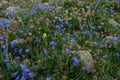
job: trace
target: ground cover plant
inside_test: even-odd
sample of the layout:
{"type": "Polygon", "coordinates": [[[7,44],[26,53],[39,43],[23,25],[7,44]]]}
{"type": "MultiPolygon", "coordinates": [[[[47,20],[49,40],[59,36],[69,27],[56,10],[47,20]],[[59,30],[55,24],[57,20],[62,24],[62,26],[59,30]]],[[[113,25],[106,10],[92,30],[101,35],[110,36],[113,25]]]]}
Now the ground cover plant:
{"type": "Polygon", "coordinates": [[[39,0],[5,0],[9,2],[4,2],[4,6],[2,3],[3,1],[0,2],[0,80],[120,80],[120,24],[119,26],[120,20],[120,0],[62,0],[64,1],[58,0],[52,0],[47,4],[45,4],[39,0]],[[90,69],[83,65],[83,61],[79,55],[73,53],[73,51],[78,51],[80,50],[84,50],[89,52],[93,58],[94,62],[94,68],[90,69]]]}

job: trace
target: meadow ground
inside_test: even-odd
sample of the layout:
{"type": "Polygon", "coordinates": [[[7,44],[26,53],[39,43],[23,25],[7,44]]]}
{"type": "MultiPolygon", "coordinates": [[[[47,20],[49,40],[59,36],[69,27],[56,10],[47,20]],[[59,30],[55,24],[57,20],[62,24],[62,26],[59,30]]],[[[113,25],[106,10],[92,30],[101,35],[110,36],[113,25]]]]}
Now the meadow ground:
{"type": "Polygon", "coordinates": [[[41,0],[6,0],[9,2],[4,2],[0,1],[0,80],[120,80],[120,0],[70,0],[72,1],[66,0],[62,3],[61,0],[55,0],[48,4],[44,4],[39,1],[41,0]],[[90,56],[85,55],[81,57],[79,54],[74,54],[73,51],[78,51],[83,50],[89,52],[93,58],[94,63],[94,67],[90,68],[84,65],[91,62],[90,56]]]}

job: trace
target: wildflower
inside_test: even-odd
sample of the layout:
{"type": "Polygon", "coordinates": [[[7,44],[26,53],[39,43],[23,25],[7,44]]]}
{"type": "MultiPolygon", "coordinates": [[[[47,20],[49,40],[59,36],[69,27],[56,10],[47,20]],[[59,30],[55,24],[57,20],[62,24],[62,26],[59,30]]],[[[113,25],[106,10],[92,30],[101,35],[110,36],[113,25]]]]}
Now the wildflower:
{"type": "Polygon", "coordinates": [[[0,19],[0,26],[4,26],[4,20],[2,19],[0,19]]]}
{"type": "Polygon", "coordinates": [[[62,41],[66,41],[66,38],[64,37],[63,36],[62,41]]]}
{"type": "Polygon", "coordinates": [[[45,56],[46,55],[48,54],[48,50],[45,49],[44,52],[45,56]]]}
{"type": "Polygon", "coordinates": [[[6,50],[5,48],[2,52],[3,54],[7,54],[8,52],[7,48],[6,50]]]}
{"type": "Polygon", "coordinates": [[[98,33],[96,32],[95,30],[93,33],[94,35],[98,33]]]}
{"type": "Polygon", "coordinates": [[[117,0],[117,3],[120,4],[120,0],[117,0]]]}
{"type": "Polygon", "coordinates": [[[7,28],[10,26],[11,26],[12,22],[9,20],[8,20],[4,23],[4,27],[7,28]]]}
{"type": "Polygon", "coordinates": [[[113,37],[111,40],[112,43],[114,43],[118,40],[117,39],[113,37]]]}
{"type": "Polygon", "coordinates": [[[98,46],[98,43],[97,42],[93,42],[94,47],[95,46],[98,46]]]}
{"type": "Polygon", "coordinates": [[[90,35],[90,31],[89,30],[85,30],[84,33],[86,35],[90,35]]]}
{"type": "Polygon", "coordinates": [[[0,40],[5,40],[6,36],[4,35],[3,34],[0,38],[0,40]]]}
{"type": "Polygon", "coordinates": [[[20,79],[21,80],[27,80],[27,77],[26,79],[23,75],[20,79]]]}
{"type": "Polygon", "coordinates": [[[1,46],[2,49],[6,49],[7,47],[7,45],[5,44],[1,46]]]}
{"type": "Polygon", "coordinates": [[[29,16],[30,14],[31,16],[35,14],[37,12],[34,10],[30,10],[29,12],[29,16]]]}
{"type": "Polygon", "coordinates": [[[7,16],[9,18],[11,18],[15,16],[14,12],[10,12],[7,16]]]}
{"type": "Polygon", "coordinates": [[[21,53],[22,53],[23,49],[19,49],[18,52],[21,53]]]}
{"type": "Polygon", "coordinates": [[[63,28],[61,32],[64,33],[65,31],[63,28]]]}
{"type": "Polygon", "coordinates": [[[97,0],[96,0],[96,4],[100,4],[101,3],[97,0]]]}
{"type": "Polygon", "coordinates": [[[56,30],[60,31],[61,30],[61,26],[57,25],[56,28],[56,30]]]}
{"type": "Polygon", "coordinates": [[[19,29],[18,31],[19,33],[23,33],[23,30],[19,29]]]}
{"type": "Polygon", "coordinates": [[[95,26],[91,26],[91,29],[94,30],[95,30],[95,26]]]}
{"type": "Polygon", "coordinates": [[[87,69],[87,72],[88,74],[92,72],[91,71],[88,67],[87,69]]]}
{"type": "Polygon", "coordinates": [[[110,12],[113,14],[115,14],[115,11],[111,8],[110,7],[110,12]]]}
{"type": "Polygon", "coordinates": [[[47,77],[46,80],[51,80],[51,77],[47,77]]]}
{"type": "Polygon", "coordinates": [[[16,60],[20,60],[20,56],[16,56],[15,58],[16,60]]]}
{"type": "Polygon", "coordinates": [[[33,72],[29,72],[28,74],[29,78],[33,78],[34,77],[34,73],[33,72]]]}
{"type": "Polygon", "coordinates": [[[102,29],[102,26],[98,26],[99,29],[102,29]]]}
{"type": "Polygon", "coordinates": [[[71,39],[70,42],[73,43],[75,42],[75,39],[71,39]]]}
{"type": "Polygon", "coordinates": [[[15,48],[14,51],[15,54],[17,52],[17,48],[15,48]]]}
{"type": "Polygon", "coordinates": [[[30,29],[28,29],[27,28],[26,33],[30,33],[30,29]]]}
{"type": "Polygon", "coordinates": [[[77,57],[73,57],[72,59],[73,61],[73,65],[76,66],[77,66],[80,61],[77,57]]]}
{"type": "Polygon", "coordinates": [[[106,43],[104,43],[104,48],[108,48],[108,44],[106,43]]]}
{"type": "Polygon", "coordinates": [[[70,53],[72,51],[70,49],[66,48],[66,53],[70,53]]]}
{"type": "Polygon", "coordinates": [[[17,77],[18,73],[18,71],[17,71],[12,74],[14,75],[12,76],[17,77]]]}
{"type": "Polygon", "coordinates": [[[10,60],[9,59],[5,59],[4,62],[6,63],[10,63],[10,60]]]}
{"type": "Polygon", "coordinates": [[[25,49],[25,53],[29,53],[31,51],[29,49],[25,49]]]}
{"type": "Polygon", "coordinates": [[[116,55],[119,59],[120,57],[120,53],[116,53],[116,55]]]}
{"type": "Polygon", "coordinates": [[[14,48],[15,44],[16,46],[16,41],[12,41],[11,44],[11,48],[14,48]]]}
{"type": "Polygon", "coordinates": [[[74,36],[77,36],[77,34],[78,33],[74,32],[74,36]]]}
{"type": "Polygon", "coordinates": [[[17,76],[15,80],[20,80],[20,76],[17,76]]]}
{"type": "Polygon", "coordinates": [[[108,55],[105,55],[101,58],[106,59],[108,58],[108,55]]]}
{"type": "Polygon", "coordinates": [[[86,71],[87,68],[84,66],[82,66],[82,71],[86,71]]]}
{"type": "Polygon", "coordinates": [[[20,80],[26,80],[28,78],[33,78],[34,77],[34,73],[29,70],[26,66],[20,63],[19,65],[23,72],[22,71],[22,76],[20,80]]]}
{"type": "Polygon", "coordinates": [[[85,66],[82,66],[82,71],[86,71],[87,73],[91,73],[91,70],[85,66]]]}
{"type": "Polygon", "coordinates": [[[50,46],[56,46],[56,42],[52,41],[50,42],[50,46]]]}

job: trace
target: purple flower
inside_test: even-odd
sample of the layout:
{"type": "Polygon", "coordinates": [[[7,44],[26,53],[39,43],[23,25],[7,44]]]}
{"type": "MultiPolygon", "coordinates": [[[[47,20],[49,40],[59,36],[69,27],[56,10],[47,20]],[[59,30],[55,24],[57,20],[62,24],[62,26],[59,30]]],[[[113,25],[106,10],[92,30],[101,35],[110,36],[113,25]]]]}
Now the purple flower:
{"type": "Polygon", "coordinates": [[[56,46],[56,42],[52,41],[50,42],[50,46],[56,46]]]}
{"type": "Polygon", "coordinates": [[[97,32],[95,31],[93,32],[94,36],[97,32]]]}
{"type": "Polygon", "coordinates": [[[44,52],[45,56],[46,55],[48,54],[48,50],[45,49],[44,52]]]}
{"type": "Polygon", "coordinates": [[[34,73],[33,72],[29,72],[28,74],[29,78],[33,78],[34,77],[34,73]]]}
{"type": "Polygon", "coordinates": [[[91,73],[91,71],[88,67],[87,69],[87,73],[91,73]]]}
{"type": "Polygon", "coordinates": [[[18,73],[18,71],[17,71],[12,74],[14,75],[12,76],[17,77],[18,73]]]}
{"type": "Polygon", "coordinates": [[[4,62],[6,63],[10,63],[10,60],[9,59],[5,59],[4,62]]]}
{"type": "Polygon", "coordinates": [[[98,46],[98,43],[97,42],[93,42],[94,47],[95,46],[98,46]]]}
{"type": "Polygon", "coordinates": [[[80,61],[77,57],[73,57],[72,59],[73,61],[73,65],[76,66],[77,66],[80,61]]]}
{"type": "Polygon", "coordinates": [[[56,30],[60,31],[61,30],[61,26],[57,25],[56,28],[56,30]]]}
{"type": "Polygon", "coordinates": [[[113,43],[114,43],[118,40],[116,38],[112,38],[111,41],[113,43]]]}
{"type": "Polygon", "coordinates": [[[100,9],[97,9],[97,12],[100,13],[100,9]]]}
{"type": "Polygon", "coordinates": [[[26,70],[26,66],[20,63],[19,65],[22,70],[24,71],[25,68],[26,70]]]}
{"type": "Polygon", "coordinates": [[[97,0],[96,0],[96,4],[100,4],[101,3],[97,0]]]}
{"type": "Polygon", "coordinates": [[[17,48],[15,48],[14,51],[15,54],[17,52],[17,48]]]}
{"type": "Polygon", "coordinates": [[[115,14],[115,11],[111,8],[110,7],[110,12],[113,14],[115,14]]]}
{"type": "Polygon", "coordinates": [[[18,31],[19,33],[23,33],[23,30],[19,29],[18,31]]]}
{"type": "Polygon", "coordinates": [[[25,53],[29,53],[31,51],[29,49],[25,49],[25,53]]]}
{"type": "Polygon", "coordinates": [[[91,29],[94,30],[95,30],[95,26],[91,26],[91,29]]]}
{"type": "Polygon", "coordinates": [[[89,30],[85,30],[84,33],[86,35],[90,35],[90,31],[89,30]]]}
{"type": "Polygon", "coordinates": [[[67,54],[71,52],[71,50],[67,48],[66,47],[66,52],[67,54]]]}
{"type": "Polygon", "coordinates": [[[7,54],[8,52],[7,48],[6,50],[5,48],[2,52],[3,54],[7,54]]]}
{"type": "Polygon", "coordinates": [[[104,48],[108,48],[108,44],[106,43],[104,43],[104,48]]]}
{"type": "Polygon", "coordinates": [[[117,0],[117,3],[120,4],[120,0],[117,0]]]}
{"type": "Polygon", "coordinates": [[[16,41],[12,41],[11,44],[11,48],[14,48],[15,44],[16,46],[16,41]]]}
{"type": "Polygon", "coordinates": [[[84,66],[82,66],[82,71],[86,71],[88,69],[84,66]]]}
{"type": "Polygon", "coordinates": [[[91,70],[85,66],[82,66],[82,71],[86,71],[87,73],[91,73],[91,70]]]}
{"type": "Polygon", "coordinates": [[[15,80],[20,80],[20,76],[17,76],[15,80]]]}
{"type": "Polygon", "coordinates": [[[47,77],[46,80],[51,80],[51,77],[47,77]]]}
{"type": "Polygon", "coordinates": [[[14,12],[10,12],[7,16],[9,18],[15,17],[13,16],[15,15],[14,12]]]}
{"type": "Polygon", "coordinates": [[[20,79],[21,80],[27,80],[27,77],[26,79],[23,75],[20,79]]]}
{"type": "Polygon", "coordinates": [[[23,49],[19,49],[18,52],[21,54],[23,51],[23,49]]]}
{"type": "Polygon", "coordinates": [[[77,34],[78,33],[74,32],[74,36],[77,36],[77,34]]]}
{"type": "Polygon", "coordinates": [[[71,39],[70,42],[73,43],[75,42],[75,39],[71,39]]]}
{"type": "Polygon", "coordinates": [[[2,49],[6,49],[7,47],[7,45],[5,44],[1,46],[2,49]]]}
{"type": "Polygon", "coordinates": [[[20,56],[16,56],[15,58],[16,60],[20,60],[20,56]]]}
{"type": "Polygon", "coordinates": [[[66,38],[64,37],[63,36],[62,41],[66,41],[66,38]]]}
{"type": "Polygon", "coordinates": [[[31,16],[35,14],[37,12],[34,10],[30,10],[29,12],[29,16],[30,14],[31,16]]]}
{"type": "Polygon", "coordinates": [[[102,29],[102,26],[98,26],[99,29],[102,29]]]}
{"type": "Polygon", "coordinates": [[[4,35],[0,36],[0,38],[1,42],[3,39],[4,41],[6,37],[7,36],[4,35]]]}
{"type": "Polygon", "coordinates": [[[120,53],[116,53],[116,55],[119,59],[120,57],[120,53]]]}
{"type": "Polygon", "coordinates": [[[101,58],[106,59],[107,59],[108,55],[105,55],[101,58]]]}
{"type": "Polygon", "coordinates": [[[9,28],[7,27],[11,26],[12,22],[9,20],[7,20],[4,24],[5,28],[9,28]]]}
{"type": "Polygon", "coordinates": [[[0,19],[0,26],[4,26],[4,19],[0,19]]]}

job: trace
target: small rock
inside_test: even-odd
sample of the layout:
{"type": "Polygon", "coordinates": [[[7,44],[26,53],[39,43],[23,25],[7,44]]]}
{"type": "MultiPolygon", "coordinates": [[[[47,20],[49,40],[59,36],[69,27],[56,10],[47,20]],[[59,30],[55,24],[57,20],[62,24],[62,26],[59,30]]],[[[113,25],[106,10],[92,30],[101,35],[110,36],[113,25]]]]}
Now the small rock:
{"type": "Polygon", "coordinates": [[[94,67],[94,61],[92,55],[86,50],[81,50],[77,51],[72,51],[73,54],[75,54],[79,55],[80,59],[81,63],[82,61],[83,66],[85,66],[89,69],[92,70],[94,67]]]}
{"type": "Polygon", "coordinates": [[[104,40],[110,41],[111,42],[116,43],[120,40],[119,39],[118,37],[110,36],[106,36],[104,40]]]}
{"type": "Polygon", "coordinates": [[[14,16],[20,17],[20,15],[25,15],[26,11],[25,9],[22,9],[18,7],[8,7],[5,12],[7,13],[5,15],[7,16],[12,13],[14,14],[12,15],[16,15],[14,16]]]}
{"type": "Polygon", "coordinates": [[[116,40],[118,40],[118,37],[108,36],[106,36],[106,39],[110,40],[114,38],[116,40]]]}
{"type": "Polygon", "coordinates": [[[14,12],[15,13],[21,10],[19,7],[9,7],[6,9],[7,13],[14,12]]]}
{"type": "Polygon", "coordinates": [[[109,24],[114,25],[112,26],[119,27],[120,29],[120,24],[116,22],[116,21],[112,19],[108,19],[109,24]]]}
{"type": "Polygon", "coordinates": [[[0,8],[5,8],[9,6],[9,2],[5,1],[2,1],[0,4],[0,8]]]}
{"type": "Polygon", "coordinates": [[[24,39],[16,39],[11,42],[15,42],[17,44],[24,44],[24,39]]]}

